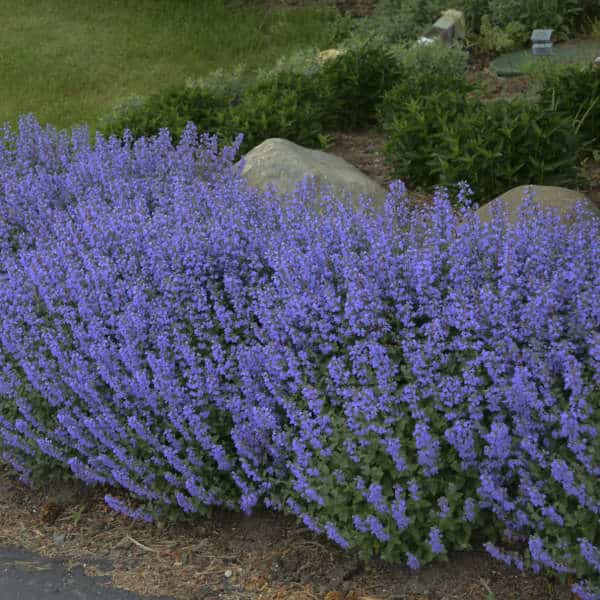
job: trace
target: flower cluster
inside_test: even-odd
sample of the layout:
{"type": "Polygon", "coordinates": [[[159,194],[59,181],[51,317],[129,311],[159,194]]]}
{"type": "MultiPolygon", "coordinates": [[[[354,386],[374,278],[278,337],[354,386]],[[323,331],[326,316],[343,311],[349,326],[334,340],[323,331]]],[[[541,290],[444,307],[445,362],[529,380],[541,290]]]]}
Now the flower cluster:
{"type": "Polygon", "coordinates": [[[87,483],[105,483],[127,491],[139,501],[134,509],[112,495],[105,499],[112,508],[147,521],[169,511],[204,514],[210,505],[250,511],[257,505],[288,511],[341,546],[403,562],[413,569],[453,550],[469,548],[477,531],[498,532],[485,546],[493,556],[520,567],[575,574],[575,590],[585,599],[600,598],[600,493],[596,483],[600,472],[600,223],[578,209],[569,221],[525,203],[514,226],[500,208],[486,224],[469,208],[458,213],[442,189],[431,207],[411,208],[401,182],[393,182],[383,208],[363,198],[358,207],[304,180],[292,194],[260,193],[248,187],[233,164],[236,146],[217,152],[216,141],[187,128],[176,148],[164,132],[152,140],[97,139],[91,146],[85,131],[68,136],[42,129],[31,119],[21,121],[18,136],[7,129],[0,144],[0,445],[2,456],[26,477],[39,461],[52,458],[87,483]],[[520,553],[500,547],[503,534],[524,542],[520,553]]]}

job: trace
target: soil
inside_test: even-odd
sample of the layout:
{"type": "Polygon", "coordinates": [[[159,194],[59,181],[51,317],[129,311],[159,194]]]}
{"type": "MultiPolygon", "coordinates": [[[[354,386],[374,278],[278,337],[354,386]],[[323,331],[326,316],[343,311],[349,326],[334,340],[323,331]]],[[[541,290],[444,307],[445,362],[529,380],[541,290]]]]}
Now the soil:
{"type": "Polygon", "coordinates": [[[9,466],[0,464],[0,546],[24,548],[48,559],[59,559],[69,568],[81,568],[86,575],[106,577],[114,586],[142,595],[174,598],[180,600],[563,600],[573,598],[567,587],[553,578],[521,573],[495,560],[481,549],[452,555],[449,561],[431,564],[414,574],[403,566],[392,566],[379,561],[362,562],[301,526],[292,517],[265,511],[249,516],[222,511],[191,525],[157,525],[133,521],[112,511],[103,501],[104,494],[120,495],[109,488],[88,488],[83,485],[55,484],[50,488],[31,488],[19,482],[15,473],[9,466]]]}
{"type": "MultiPolygon", "coordinates": [[[[566,586],[551,576],[524,574],[497,561],[480,549],[453,555],[448,562],[429,565],[416,573],[375,560],[364,563],[307,530],[291,517],[270,512],[257,513],[249,517],[227,512],[217,512],[204,520],[190,526],[139,523],[114,513],[104,504],[103,495],[109,490],[64,484],[32,489],[20,483],[12,469],[0,462],[0,546],[26,548],[48,558],[59,558],[69,565],[81,566],[87,575],[106,575],[115,586],[143,595],[166,596],[182,600],[541,600],[565,600],[574,598],[566,586]]],[[[327,151],[340,156],[386,187],[393,178],[383,159],[384,134],[376,130],[336,133],[327,151]]],[[[527,82],[520,77],[501,81],[483,70],[476,76],[482,79],[489,97],[506,97],[527,92],[527,82]]],[[[600,206],[600,161],[589,161],[583,166],[592,181],[584,192],[600,206]]],[[[411,197],[423,202],[431,200],[427,194],[412,192],[411,197]]]]}

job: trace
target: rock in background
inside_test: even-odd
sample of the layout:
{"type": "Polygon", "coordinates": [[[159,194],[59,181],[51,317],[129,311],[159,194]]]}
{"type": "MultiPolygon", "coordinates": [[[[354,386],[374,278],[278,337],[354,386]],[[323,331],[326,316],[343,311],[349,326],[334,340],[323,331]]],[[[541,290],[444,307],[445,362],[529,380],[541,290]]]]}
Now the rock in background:
{"type": "Polygon", "coordinates": [[[529,186],[519,186],[511,189],[495,199],[479,208],[477,212],[481,220],[489,222],[491,218],[492,208],[505,201],[509,214],[509,218],[512,224],[517,220],[519,208],[528,193],[533,193],[534,202],[542,208],[558,209],[561,214],[566,214],[573,209],[578,202],[582,202],[591,215],[595,215],[600,218],[600,211],[583,193],[565,188],[553,186],[533,185],[529,186]]]}
{"type": "Polygon", "coordinates": [[[360,193],[372,199],[379,205],[384,201],[388,191],[355,167],[340,157],[317,150],[306,148],[281,138],[269,138],[246,154],[244,167],[241,173],[250,186],[263,190],[271,183],[282,193],[289,194],[293,192],[297,184],[307,175],[314,176],[316,184],[320,187],[331,185],[337,197],[341,199],[344,190],[348,190],[356,201],[360,193]]]}

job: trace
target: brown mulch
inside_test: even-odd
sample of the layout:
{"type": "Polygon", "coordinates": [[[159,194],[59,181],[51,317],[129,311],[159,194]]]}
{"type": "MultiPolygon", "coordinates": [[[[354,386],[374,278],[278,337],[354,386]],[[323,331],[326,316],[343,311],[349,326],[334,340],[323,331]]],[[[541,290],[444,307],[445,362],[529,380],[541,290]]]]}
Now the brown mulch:
{"type": "Polygon", "coordinates": [[[182,600],[533,600],[567,600],[573,597],[567,587],[548,577],[526,575],[495,560],[482,551],[463,552],[452,556],[449,561],[430,564],[415,574],[400,566],[393,566],[377,561],[362,563],[353,556],[341,551],[325,539],[314,535],[288,516],[265,511],[249,516],[222,511],[191,525],[150,524],[133,521],[114,512],[104,504],[103,496],[109,489],[87,488],[83,485],[54,484],[51,489],[32,489],[20,483],[14,471],[7,465],[0,464],[0,545],[25,548],[48,558],[59,558],[71,568],[80,565],[88,576],[108,576],[114,585],[142,595],[168,596],[182,600]]]}

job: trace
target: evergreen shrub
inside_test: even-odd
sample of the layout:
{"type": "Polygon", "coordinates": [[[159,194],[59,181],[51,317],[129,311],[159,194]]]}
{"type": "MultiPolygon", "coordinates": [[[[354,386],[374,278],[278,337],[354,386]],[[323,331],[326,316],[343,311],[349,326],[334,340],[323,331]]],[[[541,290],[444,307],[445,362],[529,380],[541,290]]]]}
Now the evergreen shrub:
{"type": "Polygon", "coordinates": [[[581,0],[489,0],[488,11],[492,23],[501,27],[506,27],[512,22],[518,22],[525,26],[529,32],[537,28],[543,28],[554,29],[559,39],[565,39],[576,33],[578,28],[582,25],[583,19],[586,14],[586,3],[581,0]]]}
{"type": "Polygon", "coordinates": [[[365,200],[360,208],[319,193],[308,179],[283,201],[248,187],[233,163],[236,145],[219,152],[217,140],[186,127],[176,148],[164,130],[155,139],[97,139],[93,148],[84,129],[71,138],[22,119],[18,135],[5,129],[0,146],[0,452],[25,478],[48,457],[65,465],[82,481],[113,486],[105,501],[117,511],[145,520],[206,513],[214,505],[249,512],[260,505],[295,514],[305,525],[343,547],[416,567],[483,539],[490,554],[521,569],[545,570],[574,578],[573,590],[586,600],[597,597],[600,568],[600,436],[600,222],[581,213],[568,223],[527,203],[514,226],[500,211],[485,225],[469,207],[468,189],[460,187],[458,213],[441,189],[432,206],[412,210],[401,182],[394,182],[382,210],[365,200]],[[517,540],[517,546],[503,547],[502,538],[517,540]],[[136,502],[123,501],[125,490],[136,502]]]}
{"type": "Polygon", "coordinates": [[[507,52],[524,47],[529,43],[531,32],[526,26],[517,21],[511,21],[505,27],[501,27],[492,23],[488,15],[484,15],[481,20],[480,33],[475,39],[473,45],[481,53],[487,55],[494,55],[507,52]]]}
{"type": "Polygon", "coordinates": [[[447,92],[451,95],[458,94],[463,98],[468,93],[474,92],[476,87],[467,80],[468,64],[468,54],[458,46],[447,47],[443,42],[435,42],[431,44],[419,45],[395,45],[392,51],[400,70],[400,75],[393,88],[381,97],[377,106],[378,119],[381,124],[393,116],[397,106],[412,99],[423,97],[437,93],[443,94],[447,92]]]}

